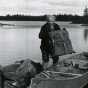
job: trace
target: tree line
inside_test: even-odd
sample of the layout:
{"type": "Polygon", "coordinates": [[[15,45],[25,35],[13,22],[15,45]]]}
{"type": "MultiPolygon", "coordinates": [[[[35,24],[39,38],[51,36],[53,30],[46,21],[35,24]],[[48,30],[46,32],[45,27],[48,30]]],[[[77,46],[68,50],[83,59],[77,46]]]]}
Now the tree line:
{"type": "MultiPolygon", "coordinates": [[[[0,20],[4,20],[13,21],[45,21],[46,19],[46,15],[40,16],[34,16],[28,15],[30,16],[20,15],[7,15],[5,16],[0,16],[0,20]]],[[[74,23],[83,23],[81,22],[86,23],[88,22],[88,17],[86,16],[70,15],[63,14],[65,15],[55,15],[56,17],[56,21],[72,21],[74,23]]]]}

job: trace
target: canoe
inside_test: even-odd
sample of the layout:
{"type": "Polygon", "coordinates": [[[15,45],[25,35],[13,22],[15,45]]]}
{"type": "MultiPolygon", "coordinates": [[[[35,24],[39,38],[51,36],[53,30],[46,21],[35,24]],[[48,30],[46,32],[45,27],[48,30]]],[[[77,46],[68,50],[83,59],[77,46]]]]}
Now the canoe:
{"type": "Polygon", "coordinates": [[[60,64],[56,67],[55,68],[52,66],[46,71],[43,72],[39,74],[34,78],[31,80],[31,84],[29,88],[84,88],[84,86],[88,84],[88,68],[87,63],[88,65],[88,60],[81,54],[75,54],[71,55],[72,56],[69,55],[67,56],[68,58],[63,59],[62,61],[61,59],[61,63],[58,63],[60,64]],[[66,66],[61,66],[62,62],[66,64],[65,65],[66,66]],[[67,66],[66,62],[67,63],[69,64],[67,66]],[[72,62],[71,63],[71,64],[68,63],[72,62]],[[70,57],[69,57],[68,56],[71,56],[70,57]],[[73,66],[72,64],[73,62],[73,66]],[[55,69],[56,68],[58,69],[55,69]]]}
{"type": "MultiPolygon", "coordinates": [[[[45,78],[33,78],[31,84],[30,88],[83,88],[88,82],[88,73],[83,74],[85,75],[77,75],[73,76],[75,74],[72,74],[72,77],[70,76],[72,78],[55,79],[45,78]]],[[[62,75],[64,74],[63,72],[62,75]]],[[[59,73],[58,72],[58,74],[59,74],[59,73]]],[[[60,74],[61,74],[61,73],[60,72],[60,74]]]]}

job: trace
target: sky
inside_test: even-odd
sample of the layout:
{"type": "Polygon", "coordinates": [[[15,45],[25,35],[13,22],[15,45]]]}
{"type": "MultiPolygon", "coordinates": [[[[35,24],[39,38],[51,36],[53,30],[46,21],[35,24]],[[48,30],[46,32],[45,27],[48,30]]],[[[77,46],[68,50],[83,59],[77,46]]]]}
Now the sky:
{"type": "Polygon", "coordinates": [[[52,14],[72,14],[83,15],[83,11],[85,7],[87,4],[87,0],[0,0],[0,15],[4,15],[11,14],[9,15],[17,14],[32,15],[37,15],[52,14]]]}

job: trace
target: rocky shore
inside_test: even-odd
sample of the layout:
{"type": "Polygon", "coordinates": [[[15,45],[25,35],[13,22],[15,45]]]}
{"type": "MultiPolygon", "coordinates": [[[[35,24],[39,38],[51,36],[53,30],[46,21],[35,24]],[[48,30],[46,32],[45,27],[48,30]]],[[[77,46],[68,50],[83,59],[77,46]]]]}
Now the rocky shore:
{"type": "MultiPolygon", "coordinates": [[[[0,66],[0,69],[3,71],[4,75],[4,76],[17,82],[17,81],[19,82],[15,84],[15,85],[20,87],[25,85],[25,82],[27,82],[26,86],[28,86],[30,84],[31,78],[36,76],[38,74],[43,71],[42,65],[39,63],[34,62],[29,59],[24,60],[18,61],[17,61],[12,64],[8,65],[4,67],[0,66]],[[26,81],[23,79],[27,79],[26,81]]],[[[85,53],[75,53],[66,55],[60,57],[60,61],[59,61],[57,66],[55,67],[52,66],[51,62],[48,64],[50,64],[48,69],[46,70],[49,71],[60,72],[67,73],[82,74],[86,73],[88,70],[87,71],[88,67],[87,65],[88,63],[88,58],[84,55],[87,55],[87,53],[83,54],[85,53]],[[85,64],[85,68],[84,66],[85,64]]],[[[58,79],[62,77],[58,76],[58,79]]],[[[54,77],[53,75],[50,77],[54,77]]]]}

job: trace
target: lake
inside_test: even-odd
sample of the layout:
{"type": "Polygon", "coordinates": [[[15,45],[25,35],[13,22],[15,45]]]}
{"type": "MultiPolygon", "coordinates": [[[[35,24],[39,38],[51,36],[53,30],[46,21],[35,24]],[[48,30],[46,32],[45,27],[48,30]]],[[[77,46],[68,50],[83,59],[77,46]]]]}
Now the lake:
{"type": "MultiPolygon", "coordinates": [[[[41,26],[46,22],[33,21],[35,22],[31,21],[0,21],[0,23],[6,24],[4,25],[0,25],[0,64],[4,66],[5,65],[11,64],[12,63],[18,60],[20,60],[24,59],[29,58],[33,60],[39,62],[37,61],[41,62],[41,57],[42,59],[41,55],[40,46],[40,41],[38,37],[38,35],[40,31],[41,26]]],[[[63,27],[67,28],[68,32],[69,32],[70,38],[72,42],[73,47],[76,52],[79,52],[88,51],[88,40],[87,38],[85,42],[84,35],[87,31],[87,27],[86,26],[82,26],[79,24],[70,24],[70,22],[57,22],[61,27],[62,29],[63,27]]]]}

